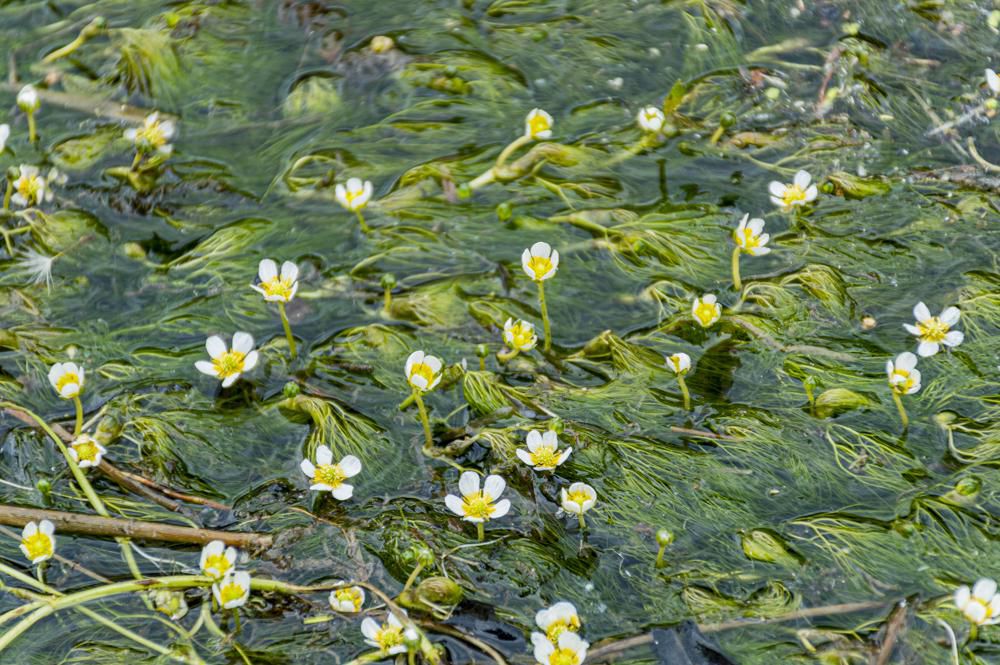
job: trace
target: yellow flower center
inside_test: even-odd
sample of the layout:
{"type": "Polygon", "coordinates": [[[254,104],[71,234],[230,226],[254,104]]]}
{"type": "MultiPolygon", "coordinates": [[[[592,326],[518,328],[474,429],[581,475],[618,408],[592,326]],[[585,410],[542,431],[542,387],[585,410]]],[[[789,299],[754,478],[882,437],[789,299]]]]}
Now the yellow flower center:
{"type": "Polygon", "coordinates": [[[493,498],[481,491],[473,495],[464,497],[463,500],[463,509],[466,516],[482,519],[489,519],[495,509],[491,504],[493,498]]]}
{"type": "Polygon", "coordinates": [[[222,604],[225,605],[233,601],[239,600],[244,594],[244,589],[238,583],[230,583],[220,588],[220,596],[222,604]]]}
{"type": "Polygon", "coordinates": [[[138,129],[136,133],[136,143],[155,149],[162,147],[167,143],[167,139],[159,121],[146,125],[138,129]]]}
{"type": "Polygon", "coordinates": [[[213,554],[207,557],[203,569],[205,571],[213,571],[213,574],[220,578],[228,571],[231,565],[223,552],[219,554],[213,554]]]}
{"type": "Polygon", "coordinates": [[[77,455],[80,461],[94,462],[96,460],[99,450],[95,442],[91,440],[84,440],[73,444],[73,448],[77,455]]]}
{"type": "Polygon", "coordinates": [[[345,191],[345,197],[348,203],[349,207],[354,207],[354,201],[358,198],[362,196],[364,192],[363,187],[358,189],[345,191]]]}
{"type": "Polygon", "coordinates": [[[362,602],[360,590],[352,587],[336,590],[335,593],[335,597],[338,602],[349,602],[352,604],[356,611],[360,609],[362,602]]]}
{"type": "Polygon", "coordinates": [[[242,372],[244,367],[245,354],[234,350],[230,350],[213,359],[212,362],[218,374],[218,377],[223,379],[242,372]]]}
{"type": "Polygon", "coordinates": [[[347,477],[344,473],[339,464],[333,464],[331,465],[320,465],[316,470],[314,479],[317,483],[321,483],[335,488],[339,486],[347,477]]]}
{"type": "Polygon", "coordinates": [[[898,393],[905,394],[914,384],[909,371],[896,368],[893,372],[892,379],[890,382],[893,389],[898,393]],[[898,377],[902,379],[901,381],[895,379],[898,377]]]}
{"type": "MultiPolygon", "coordinates": [[[[974,603],[982,607],[984,611],[983,615],[984,619],[981,621],[975,623],[982,623],[991,618],[990,603],[976,597],[971,597],[969,603],[974,603]]],[[[974,615],[973,613],[968,611],[969,607],[965,607],[964,614],[971,619],[974,615]]]]}
{"type": "Polygon", "coordinates": [[[51,557],[53,553],[53,543],[51,538],[47,535],[38,531],[36,533],[21,540],[28,552],[28,556],[32,561],[42,556],[51,557]]]}
{"type": "Polygon", "coordinates": [[[556,447],[544,446],[540,446],[535,452],[531,452],[530,456],[535,466],[546,467],[555,467],[558,463],[560,455],[556,447]]]}
{"type": "Polygon", "coordinates": [[[66,385],[73,384],[80,385],[80,381],[77,373],[67,372],[58,379],[56,383],[56,389],[59,394],[62,395],[62,390],[66,385]]]}
{"type": "Polygon", "coordinates": [[[549,661],[549,665],[578,665],[579,661],[577,652],[571,649],[565,648],[557,648],[550,656],[549,661]]]}
{"type": "Polygon", "coordinates": [[[744,228],[740,238],[738,235],[737,242],[743,250],[748,250],[756,248],[760,245],[759,237],[754,234],[752,229],[748,228],[744,228]]]}
{"type": "Polygon", "coordinates": [[[530,130],[531,136],[535,137],[539,134],[550,129],[550,125],[547,119],[542,114],[537,114],[529,120],[528,123],[530,130]]]}
{"type": "Polygon", "coordinates": [[[532,256],[528,262],[528,268],[535,274],[534,281],[541,281],[546,274],[552,269],[552,262],[549,257],[539,256],[532,256]]]}
{"type": "Polygon", "coordinates": [[[292,280],[276,277],[271,280],[260,284],[266,295],[272,297],[279,297],[286,302],[291,298],[293,284],[292,280]]]}
{"type": "Polygon", "coordinates": [[[511,338],[511,342],[514,347],[518,349],[522,349],[527,346],[531,346],[534,342],[534,333],[533,329],[519,322],[513,325],[509,331],[511,338]]]}
{"type": "Polygon", "coordinates": [[[707,326],[714,320],[718,313],[716,304],[713,304],[701,301],[693,313],[703,326],[707,326]]]}
{"type": "Polygon", "coordinates": [[[30,203],[37,203],[40,192],[43,186],[43,182],[40,177],[33,175],[20,178],[17,189],[18,193],[30,203]]]}
{"type": "Polygon", "coordinates": [[[793,184],[786,187],[785,191],[782,197],[783,204],[786,206],[791,206],[799,202],[804,202],[806,198],[806,191],[797,185],[793,184]]]}
{"type": "Polygon", "coordinates": [[[568,620],[563,620],[557,621],[550,625],[546,632],[548,639],[554,644],[558,642],[560,635],[567,631],[572,631],[574,632],[580,628],[580,622],[578,616],[574,616],[568,620]]]}
{"type": "Polygon", "coordinates": [[[404,644],[403,632],[401,627],[389,625],[385,625],[376,633],[374,641],[378,643],[383,651],[388,651],[392,648],[404,644]]]}
{"type": "Polygon", "coordinates": [[[585,502],[590,500],[591,496],[585,490],[567,491],[567,501],[578,504],[582,508],[585,502]]]}
{"type": "Polygon", "coordinates": [[[931,318],[917,325],[920,335],[922,341],[937,343],[942,342],[949,331],[950,326],[942,321],[937,317],[931,317],[931,318]]]}
{"type": "Polygon", "coordinates": [[[410,375],[410,383],[413,384],[413,377],[418,376],[422,377],[426,380],[425,389],[433,383],[435,375],[431,366],[425,363],[416,363],[411,366],[410,375]]]}
{"type": "Polygon", "coordinates": [[[649,123],[652,123],[658,121],[659,117],[657,113],[650,111],[644,113],[645,120],[649,123]]]}
{"type": "Polygon", "coordinates": [[[681,357],[670,356],[669,360],[673,366],[676,374],[682,372],[681,363],[681,357]]]}

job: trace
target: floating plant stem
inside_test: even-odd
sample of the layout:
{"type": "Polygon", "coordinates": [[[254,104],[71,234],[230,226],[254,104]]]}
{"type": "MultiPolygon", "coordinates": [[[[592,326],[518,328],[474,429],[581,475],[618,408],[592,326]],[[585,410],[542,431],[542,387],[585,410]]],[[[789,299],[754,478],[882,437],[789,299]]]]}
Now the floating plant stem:
{"type": "Polygon", "coordinates": [[[412,397],[418,408],[419,416],[423,429],[425,437],[425,449],[429,450],[433,448],[433,438],[428,416],[421,394],[420,389],[413,389],[412,397]]]}
{"type": "Polygon", "coordinates": [[[12,197],[14,189],[13,183],[13,179],[11,179],[10,174],[8,174],[4,197],[3,200],[3,211],[9,211],[12,197]]]}
{"type": "Polygon", "coordinates": [[[893,389],[892,394],[896,406],[904,429],[908,428],[909,422],[908,416],[904,406],[899,392],[893,389]]]}
{"type": "Polygon", "coordinates": [[[548,353],[551,349],[551,333],[550,322],[548,314],[543,281],[539,280],[537,283],[538,287],[539,303],[543,324],[544,343],[543,350],[548,353]]]}
{"type": "Polygon", "coordinates": [[[37,142],[37,132],[36,121],[34,111],[30,111],[26,113],[28,125],[29,133],[29,142],[33,143],[37,142]]]}
{"type": "Polygon", "coordinates": [[[297,351],[294,337],[286,311],[285,302],[278,302],[280,315],[286,338],[289,346],[291,359],[294,360],[297,356],[297,351]]]}
{"type": "Polygon", "coordinates": [[[75,407],[76,417],[73,436],[78,437],[82,433],[84,416],[84,411],[81,399],[78,394],[73,398],[75,407]]]}
{"type": "Polygon", "coordinates": [[[691,402],[690,393],[685,380],[683,374],[678,374],[677,378],[678,386],[681,391],[683,400],[683,404],[685,411],[691,411],[691,402]]]}
{"type": "Polygon", "coordinates": [[[106,20],[102,17],[96,17],[82,29],[74,40],[62,47],[51,52],[41,60],[41,64],[49,64],[57,60],[72,54],[87,42],[86,41],[100,33],[106,25],[106,20]]]}
{"type": "Polygon", "coordinates": [[[371,229],[367,224],[360,208],[355,211],[362,232],[366,234],[370,233],[371,229]]]}
{"type": "Polygon", "coordinates": [[[484,540],[485,534],[485,528],[483,522],[479,522],[476,524],[477,528],[477,540],[481,542],[484,540]]]}
{"type": "Polygon", "coordinates": [[[740,273],[740,255],[742,252],[741,248],[738,246],[733,249],[731,263],[732,261],[732,276],[734,289],[738,291],[742,291],[742,285],[740,273]]]}
{"type": "Polygon", "coordinates": [[[499,169],[503,167],[510,155],[520,148],[532,142],[533,138],[527,135],[522,135],[506,146],[497,158],[494,168],[499,169]]]}

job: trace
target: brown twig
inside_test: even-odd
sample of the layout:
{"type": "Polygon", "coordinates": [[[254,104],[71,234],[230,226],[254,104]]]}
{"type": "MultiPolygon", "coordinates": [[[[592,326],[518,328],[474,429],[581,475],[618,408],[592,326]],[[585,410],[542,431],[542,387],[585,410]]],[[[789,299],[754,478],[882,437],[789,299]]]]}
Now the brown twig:
{"type": "Polygon", "coordinates": [[[0,524],[21,527],[32,521],[48,520],[54,524],[57,531],[87,535],[124,537],[182,543],[204,544],[218,539],[229,545],[249,550],[261,550],[269,548],[273,542],[273,537],[268,534],[248,532],[231,532],[188,527],[135,520],[111,518],[60,511],[38,509],[0,504],[0,524]]]}

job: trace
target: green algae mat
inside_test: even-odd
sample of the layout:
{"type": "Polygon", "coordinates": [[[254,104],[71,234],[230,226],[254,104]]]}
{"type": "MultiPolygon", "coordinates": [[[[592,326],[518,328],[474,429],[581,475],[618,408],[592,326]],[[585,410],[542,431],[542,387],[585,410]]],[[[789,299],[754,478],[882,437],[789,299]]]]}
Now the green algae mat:
{"type": "Polygon", "coordinates": [[[1000,524],[1000,137],[997,132],[1000,5],[992,0],[341,0],[8,0],[0,3],[0,235],[0,663],[461,664],[983,664],[1000,662],[1000,524]]]}

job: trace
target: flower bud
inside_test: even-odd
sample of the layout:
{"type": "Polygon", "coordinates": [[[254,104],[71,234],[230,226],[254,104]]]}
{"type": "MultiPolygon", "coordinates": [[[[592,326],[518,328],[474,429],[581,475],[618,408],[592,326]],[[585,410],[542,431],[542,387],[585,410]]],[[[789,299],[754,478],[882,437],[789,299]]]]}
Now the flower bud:
{"type": "Polygon", "coordinates": [[[656,541],[660,547],[667,547],[674,541],[674,537],[673,533],[663,527],[656,532],[656,541]]]}

